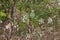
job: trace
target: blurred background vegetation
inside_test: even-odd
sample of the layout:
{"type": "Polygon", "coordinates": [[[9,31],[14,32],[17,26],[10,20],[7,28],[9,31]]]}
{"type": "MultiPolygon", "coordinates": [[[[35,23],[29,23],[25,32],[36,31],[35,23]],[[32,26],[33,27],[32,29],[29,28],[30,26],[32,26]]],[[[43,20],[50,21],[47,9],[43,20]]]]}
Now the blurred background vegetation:
{"type": "MultiPolygon", "coordinates": [[[[16,35],[18,35],[18,36],[21,35],[21,33],[23,32],[23,34],[25,34],[26,35],[27,33],[31,33],[33,31],[33,29],[37,28],[37,27],[41,27],[41,25],[45,25],[46,27],[51,27],[52,26],[54,27],[55,24],[55,27],[59,27],[60,26],[60,21],[59,20],[60,20],[60,0],[0,0],[0,21],[2,21],[2,23],[5,23],[6,22],[8,24],[7,21],[10,20],[9,22],[11,21],[13,23],[13,27],[11,28],[16,27],[16,29],[14,31],[16,35]],[[16,31],[17,29],[18,31],[16,31]],[[30,32],[29,29],[30,29],[30,32]],[[16,31],[16,32],[15,31],[16,31]]],[[[5,24],[3,24],[5,26],[5,24]]],[[[0,24],[2,24],[0,23],[0,24]]]]}

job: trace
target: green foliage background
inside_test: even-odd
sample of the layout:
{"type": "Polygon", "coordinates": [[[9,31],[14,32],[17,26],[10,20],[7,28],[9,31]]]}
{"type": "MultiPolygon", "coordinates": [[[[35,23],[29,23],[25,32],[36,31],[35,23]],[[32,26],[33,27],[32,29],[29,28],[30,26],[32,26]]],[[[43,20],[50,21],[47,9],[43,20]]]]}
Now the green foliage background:
{"type": "MultiPolygon", "coordinates": [[[[26,23],[28,23],[28,21],[31,21],[32,25],[34,25],[34,27],[38,27],[39,25],[39,21],[37,21],[41,18],[46,19],[48,19],[48,17],[54,18],[52,17],[56,16],[60,16],[60,6],[58,5],[57,4],[56,0],[25,0],[27,1],[23,0],[16,0],[16,5],[17,13],[22,14],[22,16],[26,16],[25,15],[28,17],[25,17],[26,22],[25,20],[25,22],[22,21],[23,17],[22,18],[20,22],[19,21],[19,26],[20,30],[24,31],[24,32],[28,31],[26,29],[26,23]],[[35,11],[33,12],[35,16],[33,17],[30,16],[32,12],[33,9],[35,11]],[[53,4],[53,2],[54,2],[54,3],[53,4]],[[28,15],[26,15],[26,14],[27,14],[28,15]]],[[[13,4],[13,0],[0,0],[0,4],[4,5],[2,7],[1,5],[0,12],[0,20],[6,20],[4,19],[8,18],[7,13],[4,13],[4,11],[6,8],[11,10],[12,4],[13,4]]],[[[9,11],[8,15],[10,13],[9,11]]],[[[19,17],[19,19],[20,19],[20,18],[19,17]]],[[[18,34],[18,33],[17,32],[17,34],[18,34]]]]}

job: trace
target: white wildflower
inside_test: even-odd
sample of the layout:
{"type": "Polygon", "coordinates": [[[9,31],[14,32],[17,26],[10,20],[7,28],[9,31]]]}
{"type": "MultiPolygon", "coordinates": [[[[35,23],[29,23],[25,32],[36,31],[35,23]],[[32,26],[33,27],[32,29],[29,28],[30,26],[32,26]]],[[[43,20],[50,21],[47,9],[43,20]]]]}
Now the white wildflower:
{"type": "Polygon", "coordinates": [[[39,24],[44,24],[44,19],[42,18],[40,19],[39,20],[39,24]]]}
{"type": "Polygon", "coordinates": [[[51,17],[48,18],[48,23],[52,23],[53,21],[51,17]]]}
{"type": "Polygon", "coordinates": [[[30,17],[32,18],[36,17],[35,16],[34,10],[31,10],[31,12],[30,17]]]}
{"type": "Polygon", "coordinates": [[[33,12],[34,12],[34,10],[30,10],[33,12]]]}
{"type": "Polygon", "coordinates": [[[29,21],[29,16],[26,14],[22,17],[22,21],[25,22],[29,21]]]}

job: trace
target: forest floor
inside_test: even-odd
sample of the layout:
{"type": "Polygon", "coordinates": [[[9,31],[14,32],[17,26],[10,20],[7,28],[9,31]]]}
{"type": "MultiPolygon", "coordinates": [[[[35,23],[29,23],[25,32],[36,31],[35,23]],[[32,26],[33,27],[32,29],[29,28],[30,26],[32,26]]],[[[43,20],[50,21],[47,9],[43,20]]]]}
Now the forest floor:
{"type": "Polygon", "coordinates": [[[55,27],[44,27],[42,28],[38,27],[36,28],[35,28],[33,32],[31,34],[27,34],[27,36],[22,35],[20,36],[16,36],[14,35],[10,37],[12,38],[9,39],[9,37],[4,35],[0,35],[0,40],[55,40],[60,40],[60,28],[58,27],[53,28],[55,27]]]}

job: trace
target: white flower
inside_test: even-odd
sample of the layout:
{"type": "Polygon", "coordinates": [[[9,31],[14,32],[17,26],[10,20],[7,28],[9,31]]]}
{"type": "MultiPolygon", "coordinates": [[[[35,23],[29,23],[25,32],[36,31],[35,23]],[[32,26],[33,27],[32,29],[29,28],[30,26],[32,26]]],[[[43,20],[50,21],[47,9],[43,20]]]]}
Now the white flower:
{"type": "Polygon", "coordinates": [[[32,18],[36,17],[35,16],[34,10],[32,10],[30,16],[32,18]]]}
{"type": "Polygon", "coordinates": [[[53,21],[51,17],[48,18],[48,23],[52,23],[53,21]]]}
{"type": "Polygon", "coordinates": [[[33,14],[32,12],[30,15],[31,18],[34,18],[35,16],[34,12],[33,14]]]}
{"type": "Polygon", "coordinates": [[[29,21],[29,17],[26,13],[22,18],[23,23],[24,22],[29,21]]]}
{"type": "Polygon", "coordinates": [[[42,18],[40,19],[39,20],[39,24],[43,24],[44,23],[44,19],[42,18]]]}
{"type": "Polygon", "coordinates": [[[30,10],[33,12],[34,12],[34,10],[30,10]]]}

